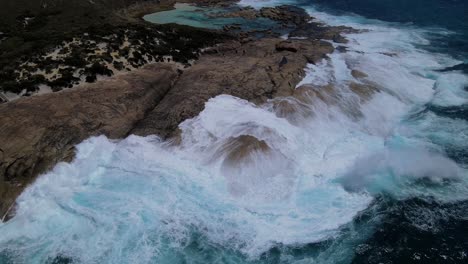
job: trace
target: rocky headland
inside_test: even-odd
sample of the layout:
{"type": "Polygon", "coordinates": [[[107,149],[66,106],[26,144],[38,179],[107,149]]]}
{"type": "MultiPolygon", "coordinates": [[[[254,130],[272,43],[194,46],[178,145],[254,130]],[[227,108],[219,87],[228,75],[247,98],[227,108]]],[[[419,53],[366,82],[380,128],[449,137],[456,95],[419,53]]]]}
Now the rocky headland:
{"type": "MultiPolygon", "coordinates": [[[[281,37],[273,30],[264,32],[260,35],[255,30],[243,31],[235,27],[226,27],[222,30],[207,30],[175,25],[153,25],[134,17],[144,14],[143,10],[169,10],[174,1],[142,1],[146,3],[127,3],[112,11],[115,20],[126,22],[94,28],[90,24],[71,35],[67,42],[63,39],[39,50],[8,64],[5,59],[17,50],[2,51],[0,85],[3,90],[31,96],[0,104],[0,218],[7,219],[14,211],[14,201],[24,188],[38,176],[51,168],[58,162],[73,160],[74,146],[88,137],[102,135],[117,139],[131,134],[142,135],[157,135],[164,139],[176,138],[179,134],[178,125],[185,120],[196,116],[202,111],[207,100],[221,94],[228,94],[260,104],[279,96],[297,96],[296,87],[305,75],[304,69],[308,63],[318,63],[335,50],[331,42],[342,43],[347,41],[341,34],[354,31],[344,27],[330,27],[316,22],[303,10],[297,7],[283,6],[258,10],[232,6],[233,1],[208,1],[193,1],[206,6],[229,7],[228,11],[215,16],[240,17],[245,19],[266,18],[275,22],[287,32],[289,37],[281,37]],[[36,95],[42,85],[47,85],[57,92],[36,95]],[[101,79],[100,75],[109,75],[107,79],[101,79]],[[115,72],[122,72],[111,78],[115,72]],[[75,87],[61,91],[65,87],[75,87]]],[[[366,95],[365,86],[357,86],[356,91],[366,95]]]]}

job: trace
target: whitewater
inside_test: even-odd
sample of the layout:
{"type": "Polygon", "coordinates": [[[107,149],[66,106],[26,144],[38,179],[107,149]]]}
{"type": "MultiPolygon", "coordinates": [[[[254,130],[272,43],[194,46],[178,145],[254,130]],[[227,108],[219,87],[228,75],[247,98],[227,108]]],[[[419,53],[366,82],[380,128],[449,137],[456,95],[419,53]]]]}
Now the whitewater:
{"type": "MultiPolygon", "coordinates": [[[[350,263],[359,247],[380,224],[378,214],[372,210],[384,196],[397,202],[415,198],[438,203],[455,203],[468,200],[468,161],[456,158],[450,151],[468,149],[468,119],[443,116],[427,111],[427,107],[458,107],[468,104],[468,76],[462,72],[444,72],[439,70],[461,63],[450,56],[427,51],[424,47],[431,44],[427,34],[429,29],[368,19],[355,15],[334,16],[307,5],[307,10],[312,16],[329,25],[347,25],[362,31],[347,36],[346,52],[336,51],[317,65],[308,65],[306,76],[298,86],[296,96],[273,99],[261,106],[227,95],[221,95],[209,100],[200,115],[181,124],[181,143],[165,142],[154,136],[146,137],[130,136],[123,140],[110,140],[103,136],[91,138],[77,146],[77,156],[72,163],[60,163],[50,172],[42,176],[18,198],[15,218],[0,224],[0,263],[350,263]],[[356,84],[374,89],[371,94],[356,93],[356,84]],[[357,78],[356,72],[366,73],[357,78]]],[[[418,213],[413,223],[420,229],[433,228],[431,210],[418,213]]],[[[294,1],[241,1],[241,5],[263,6],[283,3],[294,4],[294,1]]],[[[439,29],[440,34],[450,35],[450,31],[439,29]]]]}

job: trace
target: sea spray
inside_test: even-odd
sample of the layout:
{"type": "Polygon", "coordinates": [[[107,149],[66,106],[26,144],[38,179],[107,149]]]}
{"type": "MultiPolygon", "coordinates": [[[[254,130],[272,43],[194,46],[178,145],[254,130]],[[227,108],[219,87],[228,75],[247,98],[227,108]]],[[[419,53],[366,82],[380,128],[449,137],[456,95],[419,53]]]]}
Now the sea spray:
{"type": "MultiPolygon", "coordinates": [[[[61,163],[51,172],[41,177],[19,197],[16,216],[9,222],[0,224],[0,260],[15,263],[48,263],[72,261],[86,263],[286,263],[302,262],[331,263],[362,263],[386,254],[389,247],[393,256],[404,260],[424,257],[419,251],[411,252],[408,258],[401,250],[414,248],[426,254],[433,254],[416,242],[421,236],[435,242],[434,236],[449,244],[463,257],[463,239],[445,226],[456,226],[463,233],[467,194],[467,169],[448,158],[460,157],[466,144],[467,120],[443,117],[428,108],[431,104],[445,107],[464,104],[462,85],[465,81],[459,74],[438,71],[459,62],[442,54],[431,53],[420,47],[430,44],[426,30],[352,16],[334,16],[309,8],[312,15],[329,24],[346,24],[366,31],[348,36],[347,53],[336,52],[317,65],[309,65],[306,77],[293,97],[276,98],[261,107],[231,96],[222,95],[208,101],[200,115],[181,124],[181,145],[168,144],[155,137],[130,137],[118,142],[102,137],[92,138],[77,146],[78,154],[72,164],[61,163]],[[365,73],[360,77],[353,76],[353,70],[365,73]]],[[[255,1],[258,8],[266,1],[255,1]]],[[[440,252],[447,254],[440,243],[440,252]]]]}
{"type": "MultiPolygon", "coordinates": [[[[344,177],[343,182],[345,189],[352,191],[361,191],[365,188],[368,192],[379,194],[386,192],[395,195],[405,191],[405,187],[414,183],[420,180],[428,180],[428,183],[437,184],[442,184],[446,181],[453,181],[460,180],[463,176],[463,170],[453,161],[438,153],[432,153],[425,149],[420,149],[405,147],[398,149],[387,149],[380,153],[374,153],[370,156],[359,159],[344,177]]],[[[429,190],[427,195],[432,194],[429,190]]],[[[416,194],[413,191],[412,195],[416,194]]]]}

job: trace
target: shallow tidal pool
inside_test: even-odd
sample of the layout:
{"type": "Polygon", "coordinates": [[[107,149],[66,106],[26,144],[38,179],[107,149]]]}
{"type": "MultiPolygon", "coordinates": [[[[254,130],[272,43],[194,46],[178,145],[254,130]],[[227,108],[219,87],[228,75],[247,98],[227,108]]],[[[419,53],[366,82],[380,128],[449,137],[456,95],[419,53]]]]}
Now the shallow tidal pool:
{"type": "Polygon", "coordinates": [[[250,20],[236,17],[237,18],[223,17],[217,16],[217,14],[232,11],[229,9],[202,7],[187,4],[178,3],[174,5],[175,9],[150,14],[143,17],[146,21],[157,24],[169,24],[173,23],[183,25],[201,28],[214,29],[221,29],[225,26],[230,25],[236,25],[242,30],[264,30],[273,29],[278,27],[277,23],[269,19],[263,18],[258,18],[250,20]]]}

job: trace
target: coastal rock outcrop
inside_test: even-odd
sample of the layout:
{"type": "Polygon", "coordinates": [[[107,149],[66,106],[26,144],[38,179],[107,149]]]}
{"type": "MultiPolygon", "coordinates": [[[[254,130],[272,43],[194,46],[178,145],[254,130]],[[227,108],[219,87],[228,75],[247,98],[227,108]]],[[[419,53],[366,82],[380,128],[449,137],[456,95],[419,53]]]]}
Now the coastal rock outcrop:
{"type": "Polygon", "coordinates": [[[209,6],[214,7],[212,6],[219,7],[225,7],[230,6],[235,3],[239,1],[237,0],[180,0],[176,2],[185,3],[195,4],[201,6],[209,6]]]}
{"type": "Polygon", "coordinates": [[[314,39],[321,39],[330,40],[336,43],[347,43],[347,39],[343,35],[343,33],[358,33],[359,31],[355,29],[349,27],[341,26],[325,26],[324,24],[315,22],[308,23],[298,24],[296,28],[291,32],[290,31],[289,37],[296,38],[305,38],[303,37],[314,39]]]}
{"type": "MultiPolygon", "coordinates": [[[[171,54],[173,63],[157,63],[92,84],[82,85],[76,88],[55,93],[19,99],[0,106],[0,220],[9,212],[21,191],[39,175],[51,168],[58,162],[71,160],[74,155],[74,146],[89,137],[103,134],[111,138],[121,138],[131,134],[144,136],[157,135],[163,139],[176,138],[179,134],[178,127],[180,123],[199,114],[209,99],[225,93],[261,105],[274,97],[297,96],[296,87],[304,76],[307,63],[317,63],[334,51],[333,45],[324,39],[340,43],[346,41],[341,35],[348,28],[328,27],[311,21],[305,10],[284,6],[276,8],[256,10],[258,16],[276,21],[295,38],[283,39],[277,34],[259,34],[255,31],[243,32],[228,28],[225,32],[205,30],[173,25],[160,25],[160,41],[164,40],[166,44],[151,49],[162,56],[171,54]],[[176,67],[175,62],[185,63],[189,59],[198,59],[189,68],[176,67]],[[170,51],[160,47],[171,47],[170,51]],[[180,32],[187,32],[186,37],[180,32]]],[[[137,33],[133,44],[127,37],[122,44],[148,48],[144,43],[153,41],[137,33]]],[[[105,53],[102,59],[116,68],[125,68],[126,65],[105,53]]],[[[144,52],[134,52],[131,59],[138,67],[155,60],[134,61],[143,58],[144,52]]],[[[243,139],[241,146],[258,143],[259,149],[266,149],[261,143],[243,139]]],[[[356,85],[356,93],[368,95],[364,87],[356,85]]],[[[200,1],[209,5],[223,1],[200,1]]],[[[91,75],[88,81],[95,81],[95,76],[91,75]]]]}
{"type": "Polygon", "coordinates": [[[20,99],[0,106],[0,221],[12,206],[17,196],[37,175],[46,171],[59,162],[73,159],[74,154],[74,146],[90,136],[105,135],[111,138],[119,138],[127,136],[129,132],[137,121],[143,118],[146,112],[152,109],[165,95],[178,75],[176,67],[170,64],[159,63],[150,65],[131,73],[119,75],[111,79],[60,92],[20,99]]]}
{"type": "Polygon", "coordinates": [[[304,9],[289,5],[280,5],[282,6],[270,7],[264,7],[258,10],[251,7],[237,7],[233,10],[228,12],[223,12],[213,13],[209,15],[213,17],[238,18],[242,18],[250,20],[257,18],[267,18],[273,21],[279,22],[285,25],[289,24],[298,25],[306,24],[308,22],[312,19],[308,13],[304,9]]]}
{"type": "Polygon", "coordinates": [[[305,10],[301,8],[289,5],[281,5],[283,6],[271,7],[265,7],[259,10],[259,16],[263,17],[268,18],[275,21],[280,21],[284,23],[292,23],[296,25],[302,25],[307,23],[311,18],[309,14],[305,10]]]}
{"type": "Polygon", "coordinates": [[[288,96],[293,94],[295,87],[302,79],[304,75],[304,69],[308,61],[308,57],[324,57],[335,49],[329,42],[310,40],[290,40],[289,45],[294,46],[297,52],[292,52],[287,49],[278,49],[283,40],[275,38],[265,38],[242,44],[238,42],[232,42],[207,50],[208,54],[204,54],[191,68],[187,69],[162,101],[143,120],[138,123],[131,133],[144,136],[154,134],[167,138],[173,136],[179,124],[186,119],[192,118],[202,111],[207,100],[221,94],[228,94],[260,104],[276,96],[288,96]]]}

